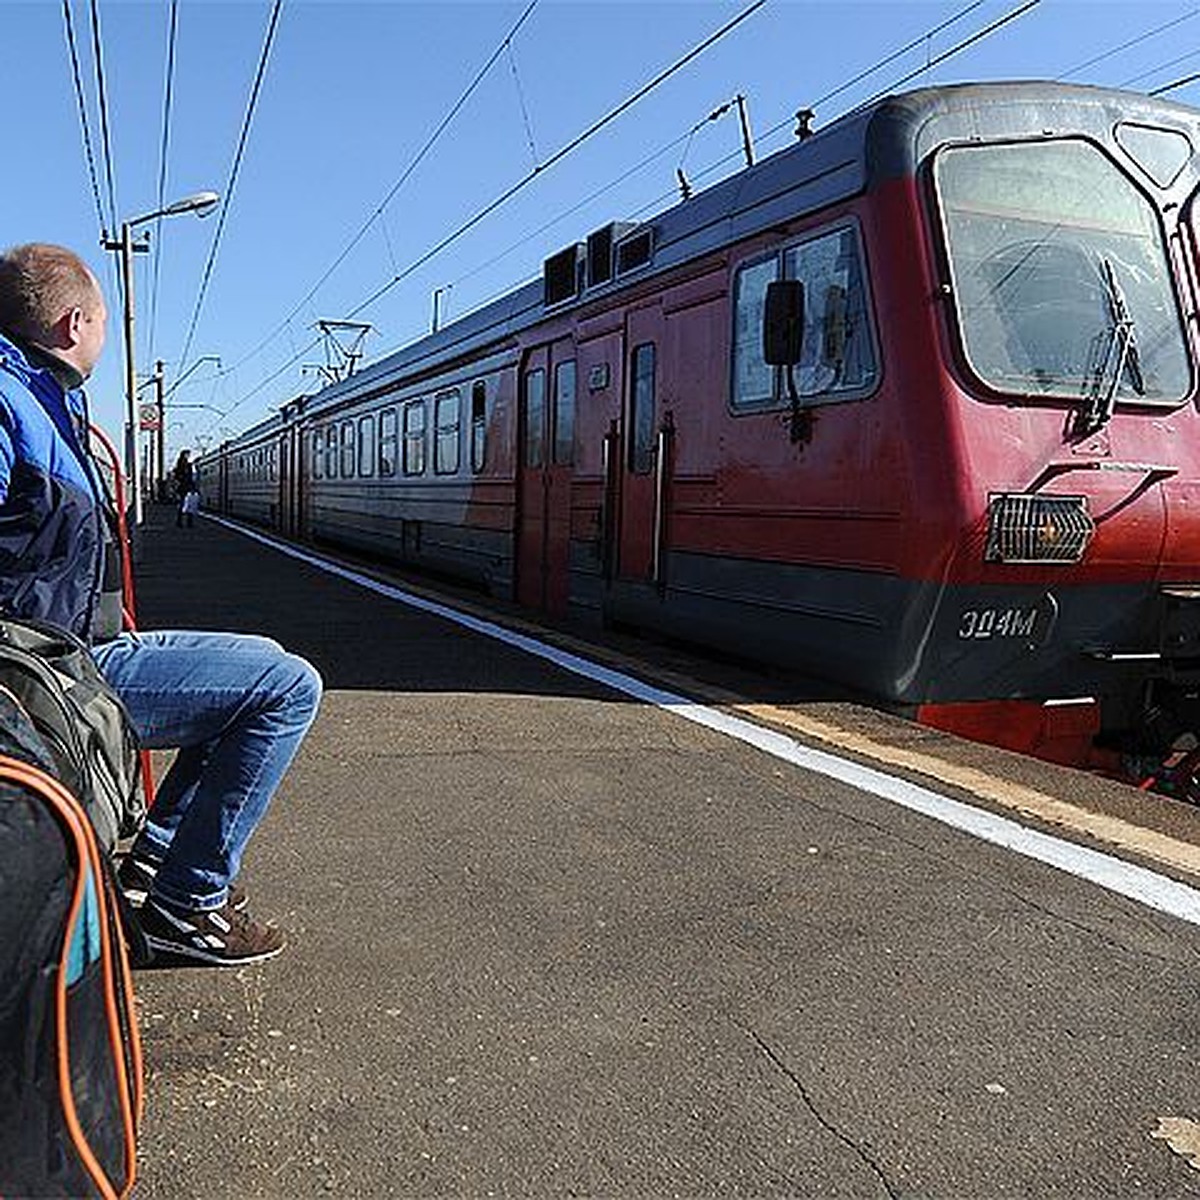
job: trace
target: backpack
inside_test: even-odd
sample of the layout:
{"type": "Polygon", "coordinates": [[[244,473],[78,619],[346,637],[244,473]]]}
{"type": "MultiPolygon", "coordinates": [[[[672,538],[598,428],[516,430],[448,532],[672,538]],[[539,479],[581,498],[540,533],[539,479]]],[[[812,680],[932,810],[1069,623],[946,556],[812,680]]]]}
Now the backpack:
{"type": "Polygon", "coordinates": [[[105,680],[84,643],[68,631],[44,622],[0,616],[0,685],[8,689],[33,724],[51,757],[52,774],[82,803],[104,854],[111,856],[118,842],[136,836],[145,817],[146,804],[141,781],[141,764],[136,735],[123,703],[105,680]]]}
{"type": "Polygon", "coordinates": [[[137,1129],[142,1107],[142,1065],[130,973],[117,913],[117,891],[109,857],[101,848],[79,801],[53,774],[53,757],[13,695],[0,687],[0,1196],[52,1195],[97,1196],[109,1200],[128,1195],[134,1183],[137,1129]]]}

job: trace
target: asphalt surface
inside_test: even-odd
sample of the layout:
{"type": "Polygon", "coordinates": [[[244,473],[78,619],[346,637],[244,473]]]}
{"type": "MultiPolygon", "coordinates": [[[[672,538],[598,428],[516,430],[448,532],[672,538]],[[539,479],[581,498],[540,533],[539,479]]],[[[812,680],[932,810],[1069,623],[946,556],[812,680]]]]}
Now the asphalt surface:
{"type": "MultiPolygon", "coordinates": [[[[252,912],[286,927],[291,943],[281,958],[249,968],[148,970],[136,976],[149,1084],[136,1197],[513,1196],[1181,1197],[1200,1194],[1200,1072],[1200,928],[624,697],[527,654],[334,578],[206,521],[180,532],[153,509],[138,563],[142,626],[226,628],[269,633],[314,661],[328,684],[320,717],[246,856],[252,912]]],[[[1194,836],[1193,814],[1116,787],[1001,755],[1023,783],[1097,801],[1194,836]]],[[[949,752],[982,764],[981,750],[941,738],[949,752]]]]}

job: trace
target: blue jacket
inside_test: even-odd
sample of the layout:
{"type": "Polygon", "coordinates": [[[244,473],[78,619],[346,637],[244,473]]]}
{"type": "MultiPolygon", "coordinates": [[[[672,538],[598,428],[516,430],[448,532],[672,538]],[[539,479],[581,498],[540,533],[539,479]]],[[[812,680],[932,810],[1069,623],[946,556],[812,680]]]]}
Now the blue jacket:
{"type": "Polygon", "coordinates": [[[88,450],[86,399],[81,386],[70,386],[71,368],[64,364],[54,370],[35,352],[26,351],[0,334],[0,611],[17,617],[39,619],[67,629],[88,642],[114,636],[119,627],[119,604],[115,615],[105,582],[119,565],[111,554],[106,572],[106,546],[110,540],[106,494],[88,450]]]}

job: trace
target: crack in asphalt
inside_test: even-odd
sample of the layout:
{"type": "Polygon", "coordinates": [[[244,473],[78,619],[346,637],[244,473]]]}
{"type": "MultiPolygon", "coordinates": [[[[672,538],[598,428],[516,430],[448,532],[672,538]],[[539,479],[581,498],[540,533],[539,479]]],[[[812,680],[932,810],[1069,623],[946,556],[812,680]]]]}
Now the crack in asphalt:
{"type": "Polygon", "coordinates": [[[782,1059],[770,1045],[753,1029],[740,1027],[755,1043],[781,1074],[791,1082],[815,1120],[828,1132],[854,1153],[877,1178],[889,1198],[897,1200],[899,1193],[891,1184],[883,1170],[861,1145],[844,1133],[820,1112],[802,1080],[782,1059]]]}

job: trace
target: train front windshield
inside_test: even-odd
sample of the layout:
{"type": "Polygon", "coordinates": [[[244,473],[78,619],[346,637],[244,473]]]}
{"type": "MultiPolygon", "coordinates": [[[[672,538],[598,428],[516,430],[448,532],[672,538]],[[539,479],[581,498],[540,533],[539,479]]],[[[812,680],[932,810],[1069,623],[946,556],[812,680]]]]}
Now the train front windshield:
{"type": "Polygon", "coordinates": [[[1003,393],[1078,399],[1104,395],[1110,403],[1175,404],[1190,392],[1191,374],[1181,315],[1172,282],[1164,235],[1151,202],[1099,147],[1078,138],[1037,142],[944,147],[935,158],[933,170],[962,346],[970,369],[986,386],[1003,393]]]}

